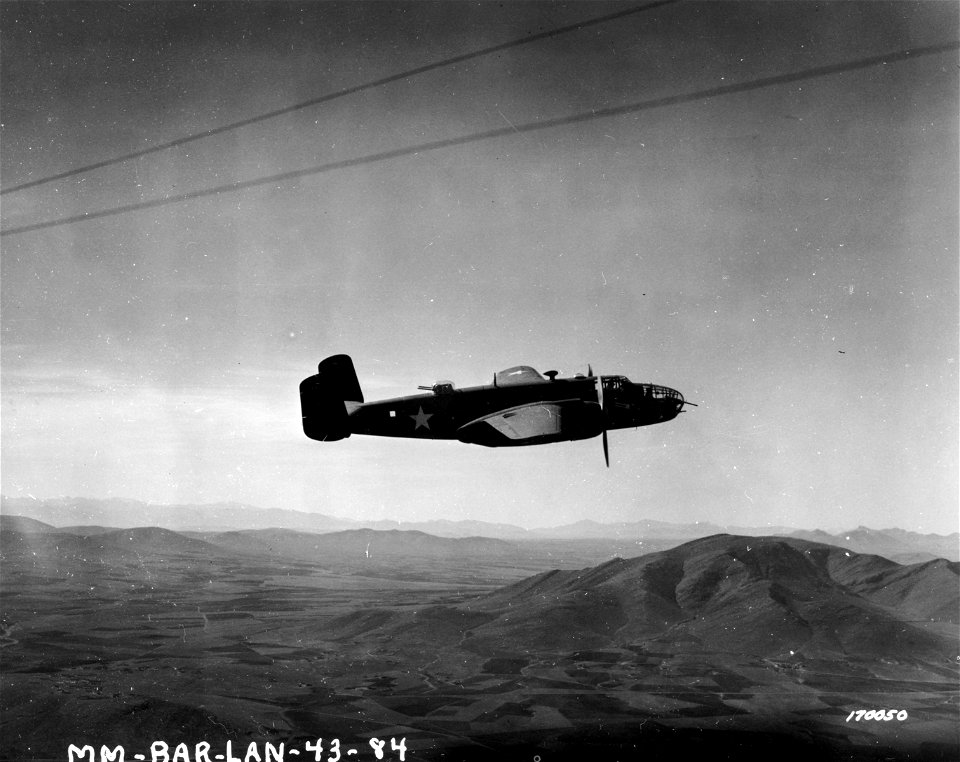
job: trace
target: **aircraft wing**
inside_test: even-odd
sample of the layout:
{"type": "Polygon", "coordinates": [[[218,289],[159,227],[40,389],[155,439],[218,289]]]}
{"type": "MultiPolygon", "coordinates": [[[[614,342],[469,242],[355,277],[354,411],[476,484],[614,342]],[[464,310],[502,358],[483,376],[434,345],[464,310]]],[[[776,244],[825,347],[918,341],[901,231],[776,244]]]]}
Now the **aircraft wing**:
{"type": "Polygon", "coordinates": [[[599,405],[578,399],[531,403],[507,409],[479,418],[464,425],[457,432],[460,441],[490,446],[520,445],[585,438],[597,435],[601,430],[599,405]]]}
{"type": "Polygon", "coordinates": [[[548,436],[558,434],[561,429],[562,405],[555,403],[541,403],[514,408],[487,417],[482,421],[509,438],[515,440],[532,438],[538,436],[548,436]]]}

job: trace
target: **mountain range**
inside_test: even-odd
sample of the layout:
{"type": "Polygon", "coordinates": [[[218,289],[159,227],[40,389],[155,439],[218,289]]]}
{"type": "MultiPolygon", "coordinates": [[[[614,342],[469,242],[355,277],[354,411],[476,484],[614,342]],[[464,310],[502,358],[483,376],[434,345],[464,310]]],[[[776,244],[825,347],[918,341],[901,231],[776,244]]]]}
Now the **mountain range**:
{"type": "Polygon", "coordinates": [[[94,561],[98,567],[137,562],[178,553],[191,563],[206,554],[221,563],[228,559],[268,559],[270,563],[305,562],[326,569],[421,579],[449,576],[459,567],[485,568],[496,579],[506,582],[549,568],[578,568],[614,557],[670,547],[676,542],[623,543],[611,540],[560,540],[522,541],[483,537],[439,537],[417,530],[351,529],[324,533],[279,529],[254,529],[219,532],[177,532],[159,527],[138,527],[119,529],[97,525],[54,526],[29,517],[0,514],[0,547],[9,558],[21,554],[33,565],[63,564],[63,568],[85,567],[94,561]]]}
{"type": "MultiPolygon", "coordinates": [[[[414,613],[392,611],[372,617],[369,611],[349,614],[329,625],[339,638],[366,634],[365,622],[375,621],[378,637],[411,636],[435,644],[450,636],[457,644],[470,634],[469,651],[490,654],[507,649],[592,649],[648,642],[688,643],[697,649],[737,651],[768,656],[797,655],[821,658],[857,653],[886,657],[938,658],[954,648],[960,613],[960,563],[939,559],[905,566],[883,557],[798,538],[737,536],[718,534],[630,559],[617,558],[587,569],[546,571],[456,606],[429,607],[414,613]],[[950,636],[930,623],[949,624],[950,636]]],[[[47,564],[83,563],[104,567],[132,561],[147,567],[172,554],[195,559],[263,556],[340,564],[367,560],[496,558],[510,559],[518,554],[517,544],[492,538],[442,538],[415,531],[361,529],[324,534],[277,530],[251,530],[190,536],[159,527],[144,527],[74,534],[28,517],[1,515],[0,544],[5,561],[31,559],[47,564]]]]}
{"type": "Polygon", "coordinates": [[[789,533],[791,537],[839,546],[856,552],[878,554],[902,563],[912,563],[942,558],[954,561],[960,560],[960,534],[954,533],[950,535],[922,534],[907,531],[897,528],[878,530],[860,526],[853,530],[832,534],[821,531],[806,531],[800,530],[789,533]]]}
{"type": "Polygon", "coordinates": [[[153,505],[131,500],[113,499],[61,498],[45,500],[3,497],[0,501],[0,515],[27,517],[83,535],[129,526],[158,526],[181,532],[217,533],[254,529],[289,530],[322,534],[357,529],[415,531],[446,538],[480,537],[513,541],[536,540],[598,540],[637,544],[637,551],[650,549],[641,545],[641,541],[658,541],[661,546],[721,533],[750,536],[786,536],[839,546],[857,552],[881,555],[899,562],[912,563],[944,558],[953,561],[960,561],[960,533],[945,535],[916,533],[896,528],[877,530],[860,527],[847,532],[832,534],[819,530],[810,531],[780,526],[751,527],[729,526],[706,522],[674,523],[649,520],[605,524],[587,520],[561,526],[532,529],[507,524],[476,521],[435,520],[422,522],[362,521],[278,508],[265,509],[234,503],[199,505],[153,505]]]}
{"type": "Polygon", "coordinates": [[[315,532],[332,532],[350,529],[402,530],[419,531],[441,537],[460,537],[479,536],[510,540],[533,539],[580,539],[693,538],[724,531],[734,531],[744,534],[778,534],[794,530],[788,527],[725,527],[717,524],[700,522],[681,524],[647,520],[606,524],[585,520],[563,526],[529,529],[514,525],[470,520],[441,519],[418,522],[404,522],[388,520],[353,520],[322,514],[275,508],[265,509],[237,503],[220,503],[200,505],[156,505],[121,499],[60,498],[44,500],[1,497],[0,513],[30,517],[59,527],[88,525],[114,527],[156,525],[179,531],[197,531],[201,532],[252,529],[286,529],[315,532]]]}
{"type": "Polygon", "coordinates": [[[574,566],[568,547],[603,547],[596,539],[527,541],[438,537],[418,531],[351,529],[323,533],[278,529],[184,532],[153,526],[120,529],[86,523],[59,528],[31,517],[0,514],[0,560],[3,576],[4,716],[3,759],[53,759],[68,744],[110,738],[113,744],[190,733],[207,740],[314,738],[319,718],[348,737],[401,735],[436,752],[417,759],[631,759],[685,754],[714,759],[957,759],[956,704],[960,563],[942,559],[910,564],[796,537],[717,534],[674,544],[640,556],[574,566]],[[844,720],[854,709],[877,706],[909,710],[909,722],[863,725],[844,720]]]}
{"type": "Polygon", "coordinates": [[[848,657],[901,660],[931,660],[949,664],[956,654],[958,613],[960,609],[959,563],[940,560],[905,567],[878,556],[855,554],[840,548],[796,539],[715,535],[634,559],[617,559],[585,570],[545,572],[459,605],[433,607],[414,612],[356,612],[328,624],[338,638],[356,638],[376,632],[376,638],[393,644],[423,642],[453,647],[488,656],[507,651],[577,651],[642,646],[646,649],[728,652],[791,660],[848,657]]]}

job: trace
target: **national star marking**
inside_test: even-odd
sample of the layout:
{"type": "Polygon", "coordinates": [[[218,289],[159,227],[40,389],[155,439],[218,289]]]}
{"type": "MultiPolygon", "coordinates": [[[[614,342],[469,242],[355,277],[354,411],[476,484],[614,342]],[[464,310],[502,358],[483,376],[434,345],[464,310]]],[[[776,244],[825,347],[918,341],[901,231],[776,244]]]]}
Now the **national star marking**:
{"type": "Polygon", "coordinates": [[[429,430],[430,428],[428,421],[433,415],[425,413],[420,405],[418,414],[409,416],[415,421],[415,430],[416,430],[422,427],[429,430]]]}

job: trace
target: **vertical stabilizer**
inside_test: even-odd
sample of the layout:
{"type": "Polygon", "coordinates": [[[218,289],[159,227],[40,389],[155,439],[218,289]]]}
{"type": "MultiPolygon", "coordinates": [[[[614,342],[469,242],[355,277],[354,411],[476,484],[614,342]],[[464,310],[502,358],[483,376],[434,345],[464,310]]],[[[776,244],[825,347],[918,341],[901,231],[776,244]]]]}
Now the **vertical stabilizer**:
{"type": "Polygon", "coordinates": [[[303,427],[305,435],[318,441],[336,441],[350,436],[349,419],[346,402],[363,403],[363,396],[352,360],[347,354],[330,356],[319,363],[317,374],[306,379],[300,385],[300,393],[303,427]]]}

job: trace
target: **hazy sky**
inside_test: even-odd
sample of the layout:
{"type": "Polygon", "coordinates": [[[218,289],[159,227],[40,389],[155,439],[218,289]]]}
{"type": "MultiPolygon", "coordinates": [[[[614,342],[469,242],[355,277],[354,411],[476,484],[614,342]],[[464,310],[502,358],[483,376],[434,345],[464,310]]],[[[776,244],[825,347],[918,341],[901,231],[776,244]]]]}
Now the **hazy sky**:
{"type": "MultiPolygon", "coordinates": [[[[124,497],[159,503],[241,502],[363,518],[466,518],[533,526],[641,519],[834,528],[899,526],[918,531],[955,532],[958,520],[958,65],[956,50],[731,95],[523,133],[2,239],[2,488],[4,495],[124,497]],[[367,399],[400,395],[444,377],[464,386],[490,382],[495,371],[518,363],[569,374],[593,369],[675,387],[700,406],[664,425],[610,433],[611,469],[605,469],[599,440],[515,449],[358,437],[328,445],[306,439],[300,428],[298,385],[325,355],[351,354],[367,399]]],[[[2,197],[3,229],[428,142],[957,40],[957,3],[706,3],[670,5],[477,59],[146,157],[2,197]]],[[[2,3],[2,184],[4,188],[457,55],[630,6],[604,3],[2,3]]]]}

